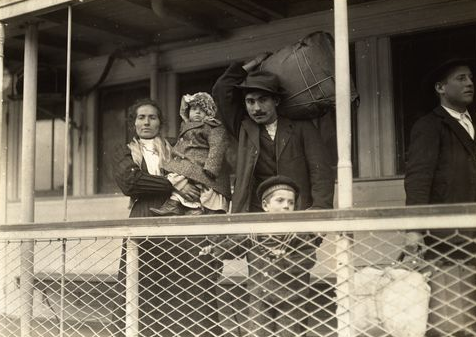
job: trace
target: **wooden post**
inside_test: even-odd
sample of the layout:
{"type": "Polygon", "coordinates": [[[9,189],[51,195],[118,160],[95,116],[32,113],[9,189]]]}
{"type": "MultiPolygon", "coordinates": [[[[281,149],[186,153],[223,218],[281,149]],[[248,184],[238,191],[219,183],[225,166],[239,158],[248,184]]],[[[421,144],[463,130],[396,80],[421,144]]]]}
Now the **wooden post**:
{"type": "Polygon", "coordinates": [[[335,32],[335,61],[336,83],[337,144],[338,148],[338,208],[347,208],[352,207],[352,179],[351,146],[351,133],[350,82],[349,47],[347,13],[347,0],[334,0],[335,32]]]}
{"type": "MultiPolygon", "coordinates": [[[[71,6],[68,6],[67,45],[67,61],[66,82],[65,105],[65,113],[64,146],[64,161],[63,196],[63,221],[67,222],[67,203],[68,187],[69,165],[69,146],[70,112],[70,95],[71,53],[71,39],[72,11],[71,6]]],[[[54,144],[51,145],[54,147],[54,144]]]]}
{"type": "Polygon", "coordinates": [[[126,257],[126,320],[125,337],[139,337],[139,254],[137,241],[131,238],[127,238],[126,257]]]}
{"type": "Polygon", "coordinates": [[[0,224],[7,224],[7,176],[6,178],[7,170],[7,146],[6,139],[7,141],[6,133],[7,129],[6,120],[6,115],[3,110],[3,96],[4,94],[3,89],[3,85],[4,77],[3,79],[4,69],[4,49],[5,33],[4,24],[0,22],[0,86],[2,89],[0,99],[0,224]]]}
{"type": "MultiPolygon", "coordinates": [[[[34,199],[35,177],[35,151],[36,129],[37,89],[38,42],[38,29],[36,24],[29,24],[26,29],[25,40],[24,63],[23,104],[22,140],[21,193],[21,223],[30,223],[34,222],[34,199]]],[[[21,305],[20,314],[21,337],[30,337],[33,314],[34,267],[34,244],[31,240],[22,242],[21,247],[20,284],[21,305]]]]}
{"type": "MultiPolygon", "coordinates": [[[[0,22],[0,86],[2,89],[0,99],[0,225],[7,224],[7,189],[6,187],[7,183],[6,174],[7,162],[6,123],[6,117],[3,110],[3,94],[4,80],[3,76],[4,70],[4,47],[5,35],[4,24],[0,22]]],[[[0,315],[7,314],[7,274],[8,276],[7,267],[7,242],[3,240],[0,250],[4,256],[0,256],[1,260],[0,264],[2,267],[0,271],[1,275],[0,276],[1,284],[0,295],[2,308],[0,315]]]]}
{"type": "Polygon", "coordinates": [[[150,77],[150,98],[157,101],[158,99],[158,56],[158,52],[152,52],[150,55],[150,70],[151,68],[150,77]]]}
{"type": "MultiPolygon", "coordinates": [[[[334,0],[335,49],[336,96],[336,118],[338,157],[338,208],[348,208],[352,207],[352,183],[351,140],[350,75],[347,6],[347,0],[334,0]]],[[[353,333],[351,317],[351,302],[352,281],[353,271],[350,256],[350,237],[345,233],[336,236],[336,257],[337,267],[336,271],[337,281],[336,291],[337,299],[337,316],[338,324],[337,331],[339,337],[351,337],[353,333]]]]}
{"type": "Polygon", "coordinates": [[[61,278],[60,301],[60,308],[59,337],[64,337],[64,328],[65,316],[64,318],[65,310],[65,299],[66,277],[66,239],[62,239],[62,250],[61,273],[61,278]]]}

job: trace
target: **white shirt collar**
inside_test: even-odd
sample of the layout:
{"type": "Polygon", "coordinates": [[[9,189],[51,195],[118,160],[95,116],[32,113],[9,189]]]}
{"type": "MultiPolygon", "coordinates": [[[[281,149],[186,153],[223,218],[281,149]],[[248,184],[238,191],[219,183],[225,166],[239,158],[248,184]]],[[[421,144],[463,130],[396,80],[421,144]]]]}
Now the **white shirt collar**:
{"type": "Polygon", "coordinates": [[[453,109],[449,108],[445,106],[442,106],[451,116],[458,120],[461,120],[464,114],[465,115],[471,120],[471,116],[469,114],[468,110],[467,110],[463,112],[462,113],[453,109]]]}
{"type": "Polygon", "coordinates": [[[277,118],[275,121],[269,124],[266,124],[265,127],[269,135],[273,141],[274,141],[277,129],[277,122],[278,124],[277,118]]]}

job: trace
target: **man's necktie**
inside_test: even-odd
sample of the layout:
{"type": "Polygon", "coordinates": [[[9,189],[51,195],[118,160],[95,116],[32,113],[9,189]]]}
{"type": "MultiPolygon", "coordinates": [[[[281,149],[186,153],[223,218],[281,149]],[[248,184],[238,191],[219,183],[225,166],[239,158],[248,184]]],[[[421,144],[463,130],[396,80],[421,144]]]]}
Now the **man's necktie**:
{"type": "Polygon", "coordinates": [[[474,127],[472,123],[470,118],[467,113],[463,113],[465,114],[461,114],[461,118],[460,121],[461,121],[463,126],[474,141],[475,132],[474,127]]]}

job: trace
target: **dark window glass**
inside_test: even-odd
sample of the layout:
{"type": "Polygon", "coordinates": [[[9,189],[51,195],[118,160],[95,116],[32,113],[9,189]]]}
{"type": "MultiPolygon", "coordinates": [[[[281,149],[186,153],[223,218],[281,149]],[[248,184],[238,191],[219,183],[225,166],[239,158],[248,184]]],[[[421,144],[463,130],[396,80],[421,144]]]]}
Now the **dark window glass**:
{"type": "Polygon", "coordinates": [[[405,155],[409,145],[411,129],[416,120],[433,109],[439,103],[431,88],[423,88],[424,78],[437,63],[444,57],[458,56],[474,58],[476,47],[476,25],[471,26],[455,27],[408,35],[396,36],[391,39],[393,65],[396,126],[397,160],[397,174],[403,174],[405,169],[405,155]]]}
{"type": "Polygon", "coordinates": [[[178,75],[178,94],[180,99],[182,95],[187,94],[193,94],[197,92],[207,92],[211,94],[212,88],[217,79],[223,74],[227,67],[220,67],[216,68],[196,71],[192,72],[182,73],[178,75]]]}

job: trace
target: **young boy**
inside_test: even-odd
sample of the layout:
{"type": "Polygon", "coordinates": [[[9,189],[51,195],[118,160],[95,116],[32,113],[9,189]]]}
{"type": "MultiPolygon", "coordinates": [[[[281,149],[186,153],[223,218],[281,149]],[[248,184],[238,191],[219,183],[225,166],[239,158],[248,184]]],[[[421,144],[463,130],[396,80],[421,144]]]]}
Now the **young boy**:
{"type": "Polygon", "coordinates": [[[195,215],[205,213],[227,213],[230,196],[230,188],[229,177],[227,170],[223,169],[226,151],[229,143],[226,131],[221,122],[216,119],[216,106],[211,96],[204,92],[199,92],[192,95],[183,95],[179,114],[183,120],[178,140],[172,149],[171,160],[164,165],[165,171],[169,172],[167,178],[177,190],[188,182],[194,184],[200,191],[200,200],[187,200],[177,192],[173,192],[171,197],[159,209],[151,208],[152,212],[158,215],[195,215]]]}
{"type": "MultiPolygon", "coordinates": [[[[245,324],[246,336],[271,336],[290,337],[301,336],[304,332],[307,315],[306,304],[308,300],[310,276],[310,270],[316,262],[316,248],[322,239],[313,235],[288,233],[281,235],[258,235],[254,234],[244,237],[231,237],[218,244],[211,251],[219,258],[234,258],[246,253],[249,277],[247,281],[247,288],[249,295],[248,318],[245,324]]],[[[290,178],[283,176],[274,176],[267,179],[258,186],[257,193],[262,203],[262,207],[265,212],[287,212],[295,210],[300,188],[290,178]]]]}

